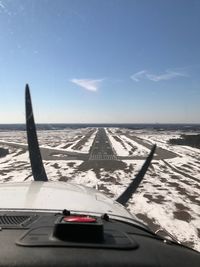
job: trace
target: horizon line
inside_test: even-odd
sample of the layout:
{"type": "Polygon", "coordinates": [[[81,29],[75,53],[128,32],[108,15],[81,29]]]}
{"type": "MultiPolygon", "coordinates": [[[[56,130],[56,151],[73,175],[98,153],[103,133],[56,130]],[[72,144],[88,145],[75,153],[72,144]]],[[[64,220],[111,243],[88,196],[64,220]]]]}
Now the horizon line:
{"type": "MultiPolygon", "coordinates": [[[[200,122],[71,122],[73,123],[67,122],[39,122],[35,124],[37,125],[41,125],[41,124],[45,125],[52,124],[64,124],[68,125],[77,124],[81,125],[82,124],[93,124],[98,125],[105,124],[103,125],[116,124],[120,125],[127,124],[136,124],[141,125],[139,124],[145,125],[143,124],[150,125],[157,125],[174,124],[193,124],[197,125],[198,123],[200,126],[200,122]]],[[[23,122],[7,123],[1,123],[0,121],[0,125],[25,125],[27,124],[23,122]]]]}

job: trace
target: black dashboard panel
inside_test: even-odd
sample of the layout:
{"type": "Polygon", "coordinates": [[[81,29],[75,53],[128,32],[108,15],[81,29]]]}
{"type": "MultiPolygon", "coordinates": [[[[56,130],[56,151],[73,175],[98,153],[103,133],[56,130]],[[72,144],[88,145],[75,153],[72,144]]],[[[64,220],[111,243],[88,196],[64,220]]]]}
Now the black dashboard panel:
{"type": "MultiPolygon", "coordinates": [[[[8,227],[8,220],[5,226],[2,222],[0,230],[0,267],[5,266],[27,267],[38,266],[54,266],[58,267],[67,266],[156,266],[185,266],[200,267],[200,253],[171,242],[166,242],[146,229],[135,225],[114,220],[105,220],[95,216],[98,220],[102,220],[104,237],[103,240],[87,239],[88,234],[79,239],[75,233],[76,239],[62,240],[55,236],[55,226],[57,222],[62,220],[63,216],[62,214],[49,213],[14,212],[10,213],[4,213],[0,215],[1,216],[15,216],[15,221],[16,227],[8,227]]],[[[8,218],[12,221],[14,217],[8,218]]]]}

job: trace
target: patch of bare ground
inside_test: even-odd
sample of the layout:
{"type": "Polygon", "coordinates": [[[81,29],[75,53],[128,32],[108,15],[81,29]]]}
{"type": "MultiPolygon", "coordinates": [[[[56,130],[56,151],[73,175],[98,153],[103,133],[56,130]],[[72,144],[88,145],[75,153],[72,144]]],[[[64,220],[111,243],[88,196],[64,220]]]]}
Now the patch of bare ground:
{"type": "Polygon", "coordinates": [[[200,186],[196,184],[194,185],[195,184],[191,181],[189,181],[184,179],[180,179],[181,182],[191,187],[193,187],[200,188],[200,186]]]}
{"type": "MultiPolygon", "coordinates": [[[[167,191],[168,194],[169,192],[169,191],[165,188],[159,188],[159,191],[167,191]]],[[[172,193],[170,193],[170,194],[171,194],[172,193]]]]}
{"type": "Polygon", "coordinates": [[[138,214],[135,214],[137,218],[144,222],[153,232],[157,231],[160,227],[160,225],[155,222],[155,219],[151,219],[146,216],[147,215],[140,213],[136,213],[138,214]]]}
{"type": "Polygon", "coordinates": [[[68,171],[68,168],[62,168],[63,171],[68,171]]]}
{"type": "Polygon", "coordinates": [[[188,198],[192,203],[197,205],[200,206],[200,200],[196,198],[199,198],[199,195],[193,195],[195,194],[191,195],[185,188],[180,187],[177,183],[175,187],[175,188],[181,196],[182,195],[186,197],[184,198],[188,198]]]}
{"type": "Polygon", "coordinates": [[[200,206],[200,200],[196,198],[199,198],[199,196],[195,196],[187,194],[187,196],[190,200],[190,201],[199,206],[200,206]]]}
{"type": "Polygon", "coordinates": [[[70,179],[68,177],[64,176],[60,176],[58,180],[59,181],[66,182],[70,179]]]}
{"type": "Polygon", "coordinates": [[[75,164],[75,162],[69,162],[67,165],[71,168],[73,168],[75,164]]]}
{"type": "Polygon", "coordinates": [[[179,210],[187,210],[188,208],[181,203],[175,203],[176,208],[179,210]]]}
{"type": "Polygon", "coordinates": [[[153,161],[154,166],[155,165],[159,165],[160,163],[157,161],[153,161]]]}
{"type": "Polygon", "coordinates": [[[111,197],[112,199],[114,197],[114,193],[113,195],[109,190],[104,184],[100,184],[99,186],[98,184],[98,190],[106,194],[106,195],[111,197]]]}
{"type": "Polygon", "coordinates": [[[26,149],[22,149],[17,153],[16,152],[15,156],[18,156],[22,154],[26,153],[26,149]]]}
{"type": "Polygon", "coordinates": [[[197,232],[199,239],[200,237],[200,228],[197,228],[197,232]]]}
{"type": "Polygon", "coordinates": [[[124,172],[128,174],[128,173],[132,173],[132,172],[134,169],[133,165],[131,164],[129,166],[128,165],[126,169],[124,169],[124,172]]]}
{"type": "Polygon", "coordinates": [[[161,170],[162,172],[165,171],[169,171],[167,167],[165,166],[161,166],[161,170]]]}
{"type": "Polygon", "coordinates": [[[6,161],[1,162],[4,163],[4,164],[10,162],[10,160],[6,160],[6,161]]]}
{"type": "Polygon", "coordinates": [[[0,176],[5,176],[13,171],[16,171],[17,170],[17,166],[14,170],[14,168],[4,168],[4,169],[0,171],[0,176]]]}
{"type": "Polygon", "coordinates": [[[188,212],[183,210],[179,211],[174,211],[173,214],[174,218],[180,220],[184,221],[189,222],[193,219],[192,218],[188,212]]]}
{"type": "Polygon", "coordinates": [[[29,166],[24,166],[22,167],[18,168],[20,167],[16,167],[16,170],[19,171],[30,170],[32,168],[29,166]]]}
{"type": "Polygon", "coordinates": [[[8,182],[14,177],[10,176],[5,178],[4,177],[4,182],[8,182]]]}
{"type": "Polygon", "coordinates": [[[60,170],[56,170],[58,171],[56,173],[57,177],[59,177],[63,176],[60,170]]]}
{"type": "Polygon", "coordinates": [[[152,164],[150,165],[148,170],[152,172],[155,172],[155,170],[152,164]]]}
{"type": "Polygon", "coordinates": [[[59,163],[54,163],[56,164],[50,165],[56,169],[60,169],[59,165],[57,164],[59,163]]]}
{"type": "Polygon", "coordinates": [[[168,180],[165,178],[161,177],[160,180],[161,182],[166,183],[168,180]]]}
{"type": "Polygon", "coordinates": [[[110,175],[106,174],[104,177],[100,177],[100,180],[105,182],[109,182],[116,185],[120,185],[122,184],[118,182],[116,178],[110,175]]]}
{"type": "Polygon", "coordinates": [[[133,155],[136,149],[131,148],[131,150],[129,152],[129,156],[133,155]]]}
{"type": "Polygon", "coordinates": [[[154,187],[157,188],[161,188],[161,185],[157,184],[153,184],[154,187]]]}
{"type": "Polygon", "coordinates": [[[167,182],[167,184],[171,187],[175,187],[176,189],[179,188],[179,184],[175,182],[167,182]]]}
{"type": "Polygon", "coordinates": [[[151,177],[156,177],[159,176],[155,173],[151,173],[151,177]]]}
{"type": "Polygon", "coordinates": [[[196,183],[195,188],[196,188],[200,190],[200,185],[197,185],[196,183]]]}
{"type": "MultiPolygon", "coordinates": [[[[187,212],[188,208],[188,207],[185,206],[181,203],[175,203],[175,205],[177,209],[178,210],[173,212],[174,218],[180,220],[185,221],[189,223],[192,219],[191,215],[187,212]]],[[[193,246],[193,245],[192,241],[190,245],[190,242],[185,242],[184,244],[191,247],[193,246]]],[[[200,231],[199,234],[200,236],[200,231]]],[[[198,229],[197,230],[198,232],[198,229]]]]}
{"type": "Polygon", "coordinates": [[[142,196],[148,199],[147,203],[148,202],[149,203],[154,202],[158,204],[163,204],[165,202],[165,198],[161,195],[156,195],[152,196],[151,194],[145,194],[142,196]]]}
{"type": "MultiPolygon", "coordinates": [[[[200,189],[200,185],[197,184],[193,185],[192,181],[184,179],[183,180],[181,176],[181,179],[180,177],[175,175],[171,175],[171,179],[172,177],[173,179],[178,181],[179,182],[183,183],[192,187],[194,187],[198,189],[200,189]]],[[[171,183],[172,185],[172,183],[167,181],[167,183],[171,183]]]]}
{"type": "Polygon", "coordinates": [[[27,166],[27,162],[17,161],[16,164],[17,168],[24,167],[25,167],[26,164],[27,166]]]}

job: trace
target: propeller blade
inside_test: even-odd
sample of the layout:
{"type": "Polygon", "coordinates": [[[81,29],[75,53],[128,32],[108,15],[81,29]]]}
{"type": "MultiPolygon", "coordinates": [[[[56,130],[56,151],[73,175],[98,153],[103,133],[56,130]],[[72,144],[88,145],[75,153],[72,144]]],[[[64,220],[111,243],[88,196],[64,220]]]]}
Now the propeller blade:
{"type": "Polygon", "coordinates": [[[32,107],[31,98],[28,84],[26,84],[25,92],[26,112],[26,125],[27,137],[29,154],[31,165],[33,177],[35,181],[48,181],[48,179],[44,168],[40,151],[37,136],[32,107]]]}
{"type": "Polygon", "coordinates": [[[137,175],[132,181],[126,189],[116,200],[116,201],[125,206],[129,199],[130,199],[137,189],[140,183],[144,177],[144,176],[147,171],[153,157],[156,147],[156,145],[154,145],[151,150],[151,151],[141,169],[137,175]]]}

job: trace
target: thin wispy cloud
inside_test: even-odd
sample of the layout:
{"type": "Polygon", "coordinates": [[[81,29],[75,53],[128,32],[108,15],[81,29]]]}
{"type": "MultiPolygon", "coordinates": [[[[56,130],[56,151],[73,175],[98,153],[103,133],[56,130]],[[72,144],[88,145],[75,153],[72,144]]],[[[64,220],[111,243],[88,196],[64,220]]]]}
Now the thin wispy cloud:
{"type": "Polygon", "coordinates": [[[131,74],[131,79],[137,82],[145,78],[147,71],[146,70],[142,70],[142,71],[137,72],[132,75],[131,74]]]}
{"type": "Polygon", "coordinates": [[[5,6],[1,0],[0,3],[0,10],[5,10],[5,6]]]}
{"type": "Polygon", "coordinates": [[[4,1],[0,0],[0,13],[3,13],[8,15],[11,16],[11,13],[8,9],[5,4],[8,4],[4,2],[6,1],[4,1]]]}
{"type": "Polygon", "coordinates": [[[71,79],[70,81],[75,84],[85,89],[86,90],[92,91],[94,92],[98,91],[99,88],[101,83],[104,80],[102,79],[79,79],[73,78],[75,79],[71,79]]]}
{"type": "Polygon", "coordinates": [[[147,80],[151,80],[152,81],[157,82],[165,80],[170,80],[179,77],[184,77],[188,76],[184,73],[179,72],[170,70],[165,71],[164,73],[158,74],[154,74],[146,70],[142,70],[142,71],[137,72],[132,75],[131,74],[131,79],[137,82],[138,82],[145,79],[147,80]]]}

